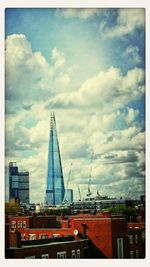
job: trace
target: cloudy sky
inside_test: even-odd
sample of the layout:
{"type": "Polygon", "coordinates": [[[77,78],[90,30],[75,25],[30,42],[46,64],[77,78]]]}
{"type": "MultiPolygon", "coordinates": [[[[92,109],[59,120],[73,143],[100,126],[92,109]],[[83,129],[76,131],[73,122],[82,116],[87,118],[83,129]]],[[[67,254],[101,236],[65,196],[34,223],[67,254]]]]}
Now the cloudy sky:
{"type": "Polygon", "coordinates": [[[94,197],[98,189],[101,195],[107,195],[111,197],[125,197],[139,198],[145,191],[144,181],[145,177],[145,157],[144,153],[145,141],[145,105],[144,101],[145,95],[145,66],[144,55],[145,51],[144,34],[144,9],[24,9],[6,9],[6,102],[6,196],[8,200],[8,161],[16,161],[20,170],[28,170],[30,174],[30,202],[44,201],[46,185],[50,116],[50,112],[55,111],[65,184],[67,182],[68,174],[72,163],[72,171],[69,185],[74,191],[74,198],[79,199],[77,186],[80,186],[82,198],[86,197],[90,172],[91,156],[93,152],[91,180],[91,190],[94,197]]]}

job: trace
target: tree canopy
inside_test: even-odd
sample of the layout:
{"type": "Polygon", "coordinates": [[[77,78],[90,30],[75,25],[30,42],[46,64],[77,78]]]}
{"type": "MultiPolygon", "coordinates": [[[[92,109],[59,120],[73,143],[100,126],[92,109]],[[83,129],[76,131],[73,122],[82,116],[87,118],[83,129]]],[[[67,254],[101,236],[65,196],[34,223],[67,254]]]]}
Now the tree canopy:
{"type": "Polygon", "coordinates": [[[19,215],[17,214],[21,211],[20,206],[18,203],[5,203],[5,214],[8,215],[19,215]]]}

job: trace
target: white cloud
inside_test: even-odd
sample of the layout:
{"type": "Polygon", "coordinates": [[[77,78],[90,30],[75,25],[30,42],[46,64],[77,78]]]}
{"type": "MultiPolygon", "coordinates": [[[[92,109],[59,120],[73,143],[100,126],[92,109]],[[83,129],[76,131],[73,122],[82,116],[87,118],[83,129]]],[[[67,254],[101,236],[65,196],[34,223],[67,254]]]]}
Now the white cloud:
{"type": "Polygon", "coordinates": [[[56,76],[60,78],[58,78],[60,88],[68,84],[70,80],[68,73],[62,73],[61,69],[65,62],[65,58],[63,53],[56,48],[52,50],[52,60],[51,65],[39,51],[33,52],[30,43],[23,34],[13,34],[8,36],[7,35],[6,44],[6,100],[10,101],[7,106],[7,111],[11,113],[12,112],[11,105],[11,101],[14,100],[13,109],[18,108],[20,103],[27,105],[34,103],[37,101],[42,101],[47,99],[56,93],[59,88],[56,88],[57,82],[56,76]]]}
{"type": "Polygon", "coordinates": [[[128,112],[126,117],[125,120],[128,125],[131,125],[135,120],[139,114],[139,111],[137,110],[132,109],[134,108],[128,108],[127,111],[128,112]]]}
{"type": "Polygon", "coordinates": [[[19,34],[14,34],[9,36],[8,36],[6,40],[6,74],[7,90],[11,89],[18,93],[17,89],[19,88],[20,93],[24,93],[21,91],[25,90],[33,89],[34,86],[38,84],[38,88],[41,89],[40,85],[44,80],[46,76],[51,77],[52,75],[52,70],[50,66],[40,52],[37,52],[33,53],[31,47],[30,43],[26,39],[25,35],[19,34]],[[28,85],[30,88],[28,89],[28,85]]]}
{"type": "Polygon", "coordinates": [[[80,88],[80,89],[70,93],[64,94],[66,93],[60,94],[53,98],[50,103],[55,106],[56,104],[64,107],[77,107],[92,108],[94,109],[100,106],[101,110],[110,112],[112,110],[117,109],[125,105],[131,101],[136,100],[142,96],[144,92],[144,71],[139,68],[135,68],[128,71],[124,76],[118,68],[111,67],[105,71],[100,71],[97,76],[92,77],[85,81],[80,88]]]}
{"type": "Polygon", "coordinates": [[[90,137],[89,142],[92,148],[93,147],[94,149],[96,154],[100,154],[107,153],[110,151],[114,151],[121,150],[125,151],[126,150],[133,150],[142,151],[144,147],[145,136],[146,135],[142,132],[139,131],[141,130],[135,127],[130,127],[127,129],[114,131],[104,132],[106,131],[100,132],[94,132],[92,136],[90,137]]]}
{"type": "Polygon", "coordinates": [[[141,58],[139,54],[139,48],[136,46],[129,45],[126,49],[124,53],[123,52],[123,57],[128,58],[126,59],[132,63],[137,64],[138,64],[140,63],[142,59],[141,58]]]}
{"type": "Polygon", "coordinates": [[[52,51],[52,59],[54,66],[56,69],[64,65],[65,61],[65,58],[63,53],[61,52],[55,47],[52,51]]]}
{"type": "Polygon", "coordinates": [[[57,77],[55,81],[56,87],[59,86],[60,89],[61,87],[60,92],[63,88],[64,91],[64,88],[66,92],[67,89],[66,88],[70,83],[70,75],[69,77],[68,73],[63,73],[62,71],[58,77],[57,77]]]}
{"type": "Polygon", "coordinates": [[[61,14],[59,9],[59,14],[63,15],[66,18],[77,18],[82,20],[86,20],[96,15],[99,15],[101,11],[101,9],[93,8],[68,8],[61,10],[61,14]]]}
{"type": "Polygon", "coordinates": [[[99,113],[101,112],[97,113],[96,115],[96,113],[93,115],[89,123],[89,129],[94,129],[96,131],[100,129],[104,129],[108,131],[113,129],[119,115],[118,112],[108,113],[99,113]]]}
{"type": "Polygon", "coordinates": [[[104,36],[109,38],[120,37],[133,33],[135,29],[142,27],[144,27],[145,23],[145,19],[144,14],[145,16],[144,9],[138,8],[124,8],[122,9],[118,9],[118,14],[117,18],[116,25],[112,26],[108,26],[106,22],[104,21],[101,23],[100,30],[104,35],[104,36]]]}

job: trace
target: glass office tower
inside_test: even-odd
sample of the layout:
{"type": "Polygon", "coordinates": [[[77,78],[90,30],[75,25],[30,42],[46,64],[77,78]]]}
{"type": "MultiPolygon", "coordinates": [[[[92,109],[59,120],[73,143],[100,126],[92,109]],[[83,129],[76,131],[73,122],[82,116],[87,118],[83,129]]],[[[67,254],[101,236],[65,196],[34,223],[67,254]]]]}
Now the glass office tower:
{"type": "Polygon", "coordinates": [[[14,198],[15,200],[19,202],[19,180],[18,167],[16,166],[16,162],[9,162],[9,200],[14,198]]]}
{"type": "Polygon", "coordinates": [[[55,114],[53,113],[51,113],[50,124],[50,135],[48,157],[48,170],[47,179],[46,198],[46,203],[50,205],[54,205],[61,204],[63,200],[65,191],[63,175],[61,161],[59,146],[57,134],[56,125],[55,114]]]}
{"type": "Polygon", "coordinates": [[[18,202],[21,203],[25,204],[29,204],[29,172],[19,172],[18,168],[16,164],[16,162],[9,162],[9,200],[14,199],[18,202]]]}
{"type": "Polygon", "coordinates": [[[29,172],[27,171],[25,172],[19,172],[19,197],[20,203],[24,203],[29,204],[29,172]]]}

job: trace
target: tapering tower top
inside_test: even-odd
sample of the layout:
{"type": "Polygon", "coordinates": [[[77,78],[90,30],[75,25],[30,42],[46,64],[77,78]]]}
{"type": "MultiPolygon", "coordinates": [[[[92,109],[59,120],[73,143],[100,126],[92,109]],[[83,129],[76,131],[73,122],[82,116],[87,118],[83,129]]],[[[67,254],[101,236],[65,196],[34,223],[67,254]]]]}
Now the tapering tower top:
{"type": "Polygon", "coordinates": [[[55,113],[53,112],[51,112],[50,119],[50,127],[53,128],[54,124],[56,126],[55,113]]]}
{"type": "Polygon", "coordinates": [[[56,125],[55,114],[54,112],[51,112],[50,117],[50,131],[49,142],[48,161],[48,170],[47,179],[46,198],[46,202],[49,204],[55,205],[56,204],[61,204],[63,200],[64,196],[64,190],[65,192],[64,184],[62,168],[61,162],[61,158],[60,153],[58,140],[57,133],[56,125]]]}

